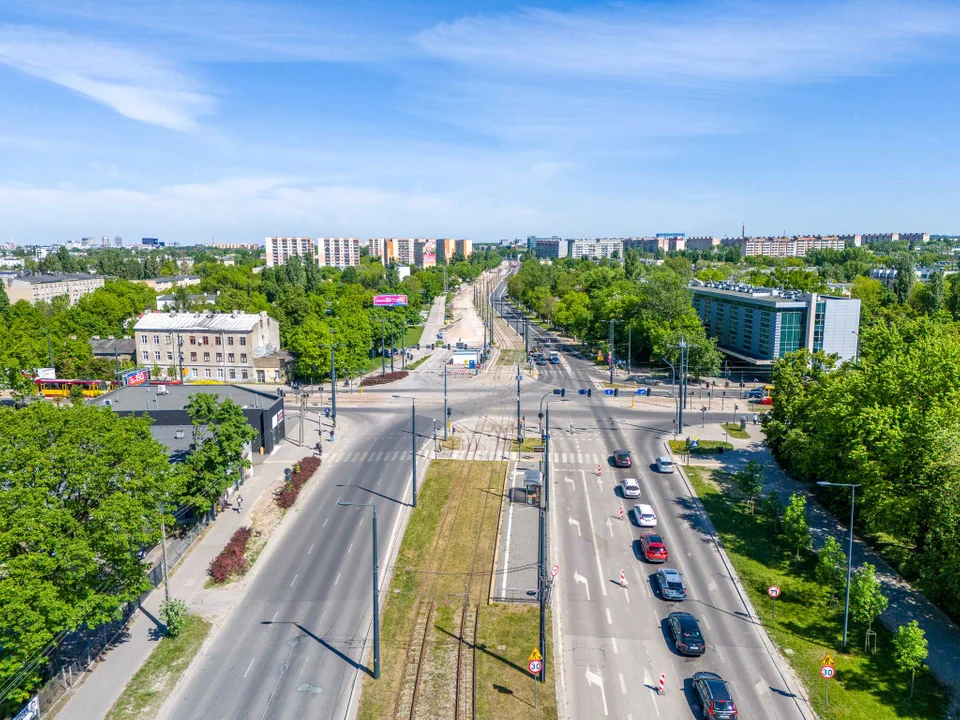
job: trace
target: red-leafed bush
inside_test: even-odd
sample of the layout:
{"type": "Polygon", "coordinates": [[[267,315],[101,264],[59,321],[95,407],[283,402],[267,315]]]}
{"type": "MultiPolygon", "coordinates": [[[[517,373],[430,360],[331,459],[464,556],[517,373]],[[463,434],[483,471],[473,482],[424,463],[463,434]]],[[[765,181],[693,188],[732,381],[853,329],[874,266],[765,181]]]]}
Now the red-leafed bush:
{"type": "Polygon", "coordinates": [[[405,370],[399,370],[382,375],[368,376],[361,381],[360,386],[364,387],[380,385],[400,380],[408,376],[409,373],[405,370]]]}
{"type": "Polygon", "coordinates": [[[246,552],[249,541],[252,536],[252,529],[246,526],[242,526],[236,530],[228,543],[213,561],[209,564],[208,573],[215,583],[220,584],[225,582],[235,575],[241,574],[246,571],[248,564],[246,552]]]}
{"type": "Polygon", "coordinates": [[[275,500],[278,506],[283,509],[289,509],[295,502],[301,489],[319,468],[321,464],[321,459],[314,456],[307,456],[295,464],[289,481],[284,484],[275,494],[275,500]]]}

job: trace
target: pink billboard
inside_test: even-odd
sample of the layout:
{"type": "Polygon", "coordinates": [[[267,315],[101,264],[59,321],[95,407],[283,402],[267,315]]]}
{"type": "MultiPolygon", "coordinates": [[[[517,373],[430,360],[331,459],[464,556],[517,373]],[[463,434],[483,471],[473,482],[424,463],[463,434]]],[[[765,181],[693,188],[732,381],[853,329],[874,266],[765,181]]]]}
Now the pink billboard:
{"type": "Polygon", "coordinates": [[[407,295],[375,295],[373,299],[373,305],[376,307],[384,307],[407,306],[407,295]]]}

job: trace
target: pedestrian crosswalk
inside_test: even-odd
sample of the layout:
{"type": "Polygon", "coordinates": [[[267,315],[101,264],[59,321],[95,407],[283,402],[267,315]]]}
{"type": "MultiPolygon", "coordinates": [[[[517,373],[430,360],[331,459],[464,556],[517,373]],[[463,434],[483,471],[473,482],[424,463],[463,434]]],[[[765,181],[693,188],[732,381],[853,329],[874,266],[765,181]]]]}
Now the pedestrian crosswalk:
{"type": "MultiPolygon", "coordinates": [[[[324,464],[351,463],[387,463],[410,459],[410,450],[397,450],[392,451],[325,452],[323,458],[324,464]]],[[[589,466],[606,465],[609,459],[608,455],[597,453],[582,453],[552,452],[550,460],[556,464],[585,465],[589,466]]],[[[485,451],[473,452],[462,450],[451,453],[454,458],[460,459],[483,460],[503,460],[505,454],[492,451],[485,451]]],[[[429,447],[424,449],[429,453],[429,447]]]]}
{"type": "Polygon", "coordinates": [[[399,450],[397,451],[373,451],[351,452],[328,452],[324,453],[323,458],[324,463],[361,463],[366,462],[387,463],[410,458],[410,450],[399,450]]]}
{"type": "Polygon", "coordinates": [[[550,458],[553,463],[557,463],[583,465],[606,465],[609,459],[609,455],[596,453],[580,453],[552,452],[550,458]]]}

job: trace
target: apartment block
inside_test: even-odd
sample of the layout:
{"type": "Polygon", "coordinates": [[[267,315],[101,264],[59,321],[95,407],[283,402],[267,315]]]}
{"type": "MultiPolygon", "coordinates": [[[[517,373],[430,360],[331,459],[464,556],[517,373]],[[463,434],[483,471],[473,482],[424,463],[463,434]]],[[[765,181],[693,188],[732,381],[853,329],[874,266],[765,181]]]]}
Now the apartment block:
{"type": "Polygon", "coordinates": [[[473,241],[469,239],[459,239],[455,241],[455,251],[466,259],[469,259],[473,253],[473,241]]]}
{"type": "Polygon", "coordinates": [[[880,242],[890,242],[901,241],[911,243],[928,243],[930,238],[929,233],[919,232],[921,233],[899,233],[894,232],[890,233],[878,233],[862,234],[862,244],[870,244],[880,242]]]}
{"type": "Polygon", "coordinates": [[[386,266],[397,261],[396,241],[394,239],[382,238],[371,238],[369,241],[369,251],[370,257],[380,258],[381,262],[386,266]]]}
{"type": "Polygon", "coordinates": [[[575,259],[587,258],[592,259],[599,259],[615,257],[623,259],[623,238],[604,238],[594,240],[578,239],[569,241],[569,256],[575,259]]]}
{"type": "Polygon", "coordinates": [[[169,276],[151,279],[137,280],[131,281],[141,284],[147,285],[159,293],[168,293],[177,287],[186,287],[199,285],[201,281],[200,276],[186,275],[181,276],[169,276]]]}
{"type": "Polygon", "coordinates": [[[360,251],[360,242],[358,238],[317,238],[315,242],[316,258],[319,265],[323,266],[343,268],[359,265],[360,251]]]}
{"type": "Polygon", "coordinates": [[[316,257],[315,247],[311,238],[307,237],[265,237],[266,261],[268,267],[286,264],[291,257],[297,257],[303,259],[310,257],[316,257]]]}
{"type": "Polygon", "coordinates": [[[681,235],[658,234],[654,237],[645,237],[631,243],[635,247],[637,247],[643,251],[648,253],[681,251],[686,249],[685,238],[681,235]]]}
{"type": "Polygon", "coordinates": [[[198,380],[256,382],[283,382],[290,356],[280,349],[279,323],[264,312],[258,314],[240,313],[216,313],[209,311],[204,313],[155,312],[143,315],[135,324],[136,358],[139,365],[149,367],[156,365],[165,371],[172,366],[187,380],[198,380]]]}
{"type": "Polygon", "coordinates": [[[797,257],[804,257],[810,250],[827,249],[843,250],[846,242],[838,236],[795,236],[793,237],[754,237],[725,239],[721,242],[725,245],[738,245],[742,256],[797,257]]]}
{"type": "Polygon", "coordinates": [[[436,256],[439,260],[441,258],[448,264],[452,262],[454,254],[457,252],[457,243],[460,242],[450,238],[442,238],[436,240],[436,256]]]}
{"type": "Polygon", "coordinates": [[[554,260],[567,257],[569,250],[569,242],[555,237],[553,238],[536,238],[535,251],[537,259],[545,259],[554,260]]]}
{"type": "Polygon", "coordinates": [[[711,251],[721,246],[721,241],[719,237],[707,236],[702,236],[700,237],[695,237],[687,238],[685,242],[686,250],[711,251]]]}
{"type": "Polygon", "coordinates": [[[10,302],[14,303],[23,300],[32,303],[43,301],[49,302],[59,296],[68,296],[70,305],[74,305],[82,296],[104,286],[105,277],[82,273],[77,274],[63,274],[20,276],[9,278],[4,281],[5,290],[10,302]]]}
{"type": "MultiPolygon", "coordinates": [[[[397,262],[401,264],[414,265],[416,261],[415,256],[415,247],[418,242],[424,242],[411,238],[398,238],[394,240],[396,249],[397,262]]],[[[421,245],[421,253],[423,250],[423,245],[421,245]]]]}
{"type": "Polygon", "coordinates": [[[693,294],[693,304],[709,336],[716,338],[718,349],[731,357],[757,365],[769,365],[790,352],[803,348],[838,355],[843,361],[856,358],[860,315],[860,300],[856,299],[724,283],[695,283],[690,288],[693,294]]]}

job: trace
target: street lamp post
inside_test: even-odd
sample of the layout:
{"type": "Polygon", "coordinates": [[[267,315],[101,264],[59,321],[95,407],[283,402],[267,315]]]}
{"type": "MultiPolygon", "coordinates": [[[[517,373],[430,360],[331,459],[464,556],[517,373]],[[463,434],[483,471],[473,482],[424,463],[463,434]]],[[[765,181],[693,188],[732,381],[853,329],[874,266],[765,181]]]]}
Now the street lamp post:
{"type": "Polygon", "coordinates": [[[702,416],[702,428],[705,428],[705,413],[707,409],[707,407],[706,406],[702,406],[701,410],[702,416]]]}
{"type": "Polygon", "coordinates": [[[447,373],[448,366],[446,362],[444,364],[444,411],[443,415],[444,427],[444,441],[448,441],[448,428],[449,422],[448,417],[448,412],[447,373]]]}
{"type": "Polygon", "coordinates": [[[373,537],[373,622],[374,648],[374,659],[373,676],[375,680],[380,678],[380,648],[379,625],[379,594],[378,571],[378,544],[377,521],[377,505],[370,503],[357,503],[338,501],[338,506],[369,507],[373,508],[373,525],[372,529],[373,537]]]}
{"type": "Polygon", "coordinates": [[[521,422],[521,368],[518,363],[517,368],[516,382],[517,380],[517,436],[518,452],[522,451],[523,436],[521,422]]]}
{"type": "Polygon", "coordinates": [[[851,506],[849,532],[848,557],[848,564],[846,586],[846,595],[843,634],[842,646],[845,651],[847,644],[850,595],[852,564],[854,511],[855,509],[855,493],[856,489],[861,484],[836,483],[825,481],[818,481],[817,484],[821,486],[840,487],[851,488],[851,506]]]}
{"type": "Polygon", "coordinates": [[[403,396],[394,394],[393,397],[399,399],[409,399],[412,403],[412,424],[411,428],[412,446],[412,507],[416,509],[417,505],[417,443],[416,420],[416,411],[415,398],[408,396],[403,396]]]}
{"type": "Polygon", "coordinates": [[[611,387],[614,382],[614,368],[615,364],[614,349],[614,327],[616,323],[623,323],[623,321],[611,319],[609,322],[610,323],[609,346],[609,374],[611,387]]]}

